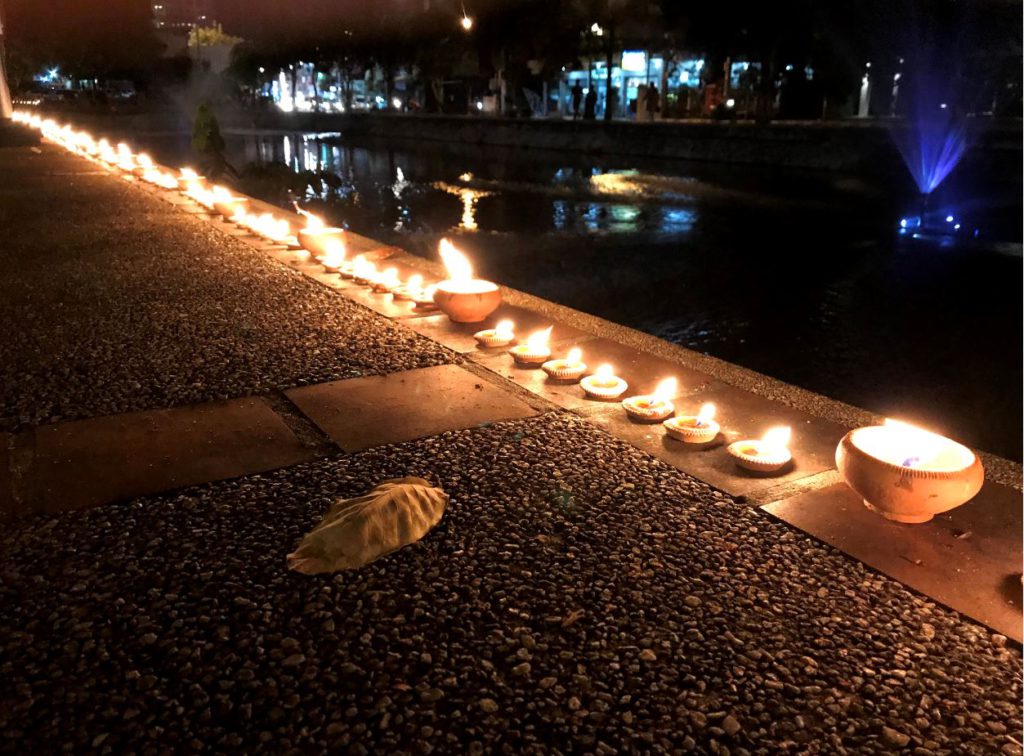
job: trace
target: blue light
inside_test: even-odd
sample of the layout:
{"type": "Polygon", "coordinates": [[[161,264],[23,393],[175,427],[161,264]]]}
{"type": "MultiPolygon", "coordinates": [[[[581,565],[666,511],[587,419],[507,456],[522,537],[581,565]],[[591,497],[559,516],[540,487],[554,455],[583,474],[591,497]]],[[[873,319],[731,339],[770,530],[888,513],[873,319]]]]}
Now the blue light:
{"type": "Polygon", "coordinates": [[[954,225],[954,230],[958,230],[961,228],[961,224],[958,223],[954,225]]]}
{"type": "Polygon", "coordinates": [[[900,220],[900,227],[905,229],[908,225],[907,218],[906,220],[905,218],[900,220]]]}
{"type": "Polygon", "coordinates": [[[945,219],[947,223],[951,223],[954,221],[954,217],[951,215],[947,215],[945,219]]]}

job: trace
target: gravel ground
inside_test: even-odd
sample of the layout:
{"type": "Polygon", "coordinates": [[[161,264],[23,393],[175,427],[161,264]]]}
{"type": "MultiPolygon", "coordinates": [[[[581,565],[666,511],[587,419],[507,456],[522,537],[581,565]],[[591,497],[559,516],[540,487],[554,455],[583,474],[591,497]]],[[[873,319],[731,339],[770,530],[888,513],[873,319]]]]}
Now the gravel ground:
{"type": "Polygon", "coordinates": [[[40,154],[21,147],[0,152],[0,267],[0,321],[8,325],[0,333],[0,431],[20,426],[208,401],[363,375],[380,374],[452,362],[454,354],[290,270],[198,220],[104,173],[82,160],[45,146],[40,154]]]}
{"type": "Polygon", "coordinates": [[[918,753],[1020,753],[1021,654],[1004,640],[801,534],[563,413],[497,424],[117,506],[18,523],[0,538],[0,742],[16,752],[232,750],[283,752],[576,752],[871,753],[903,748],[918,753]],[[408,474],[425,476],[449,491],[453,500],[441,524],[425,540],[354,573],[309,577],[287,572],[284,558],[337,495],[357,495],[382,478],[408,474]]]}

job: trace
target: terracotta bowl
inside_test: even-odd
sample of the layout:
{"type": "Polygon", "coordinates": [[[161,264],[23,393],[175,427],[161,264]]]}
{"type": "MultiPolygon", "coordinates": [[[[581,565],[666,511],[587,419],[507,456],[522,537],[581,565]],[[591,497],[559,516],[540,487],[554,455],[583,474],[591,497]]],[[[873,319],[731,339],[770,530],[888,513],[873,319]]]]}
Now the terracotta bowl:
{"type": "Polygon", "coordinates": [[[343,243],[345,233],[343,229],[335,227],[328,227],[317,231],[310,231],[304,228],[300,229],[297,234],[298,243],[315,257],[319,257],[325,255],[327,251],[327,242],[332,239],[343,243]]]}
{"type": "Polygon", "coordinates": [[[984,481],[984,469],[979,459],[967,447],[947,439],[942,455],[937,460],[939,469],[925,469],[921,467],[910,467],[883,459],[870,453],[872,436],[887,430],[884,426],[871,426],[850,431],[840,442],[836,451],[837,468],[848,485],[864,499],[865,506],[888,519],[904,523],[921,523],[929,521],[937,514],[948,511],[969,501],[980,491],[984,481]]]}
{"type": "Polygon", "coordinates": [[[438,308],[447,315],[451,321],[459,323],[475,323],[485,320],[501,303],[501,293],[496,285],[491,284],[486,288],[480,286],[481,290],[468,293],[457,291],[458,284],[447,281],[441,281],[437,286],[433,299],[438,308]]]}

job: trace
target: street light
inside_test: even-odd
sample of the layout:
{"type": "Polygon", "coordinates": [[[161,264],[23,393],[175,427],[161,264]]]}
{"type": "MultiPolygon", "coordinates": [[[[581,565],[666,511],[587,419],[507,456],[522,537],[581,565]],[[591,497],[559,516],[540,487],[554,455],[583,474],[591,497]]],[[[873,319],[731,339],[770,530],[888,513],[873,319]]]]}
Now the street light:
{"type": "Polygon", "coordinates": [[[464,14],[460,22],[461,27],[467,32],[471,30],[473,26],[474,22],[472,18],[464,14]]]}

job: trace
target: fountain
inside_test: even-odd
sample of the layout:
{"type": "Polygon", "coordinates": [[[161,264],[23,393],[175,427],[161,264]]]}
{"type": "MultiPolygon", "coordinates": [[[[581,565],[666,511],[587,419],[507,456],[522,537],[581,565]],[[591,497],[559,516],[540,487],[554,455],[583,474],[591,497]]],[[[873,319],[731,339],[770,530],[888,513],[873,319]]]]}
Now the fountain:
{"type": "Polygon", "coordinates": [[[909,90],[907,119],[895,127],[892,133],[894,141],[920,193],[920,204],[918,210],[900,220],[900,233],[908,233],[917,238],[924,236],[952,236],[960,232],[961,224],[949,208],[939,209],[933,207],[932,198],[933,193],[961,161],[969,145],[969,132],[966,121],[959,111],[956,100],[949,91],[947,76],[937,72],[927,73],[922,72],[911,75],[904,88],[909,90]]]}

